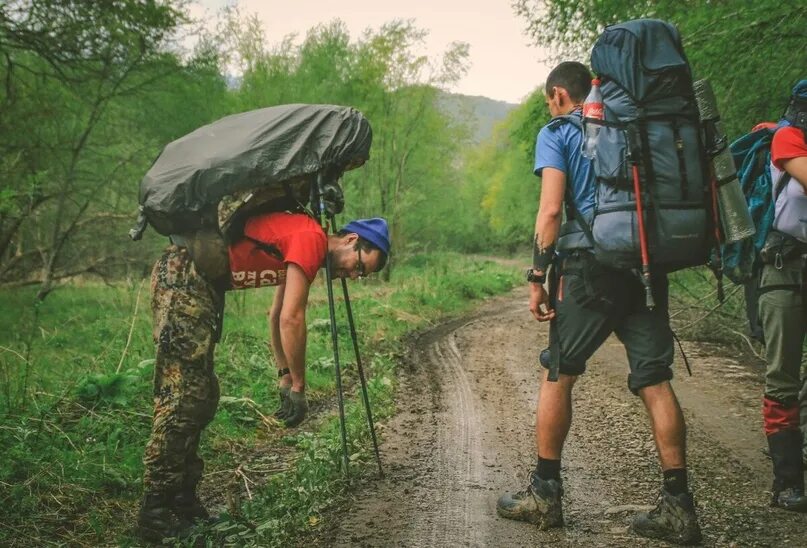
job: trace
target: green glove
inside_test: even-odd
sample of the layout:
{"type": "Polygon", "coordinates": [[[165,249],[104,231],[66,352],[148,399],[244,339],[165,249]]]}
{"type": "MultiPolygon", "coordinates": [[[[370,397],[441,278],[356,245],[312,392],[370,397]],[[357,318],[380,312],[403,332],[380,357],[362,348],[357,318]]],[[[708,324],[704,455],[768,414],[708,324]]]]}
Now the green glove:
{"type": "Polygon", "coordinates": [[[304,393],[291,391],[289,394],[290,409],[289,413],[285,418],[285,426],[289,428],[298,426],[306,417],[308,409],[307,401],[304,393]]]}
{"type": "Polygon", "coordinates": [[[273,416],[277,419],[282,420],[287,418],[291,410],[291,404],[289,395],[291,390],[290,386],[285,387],[280,387],[279,389],[280,405],[279,409],[274,412],[273,416]]]}

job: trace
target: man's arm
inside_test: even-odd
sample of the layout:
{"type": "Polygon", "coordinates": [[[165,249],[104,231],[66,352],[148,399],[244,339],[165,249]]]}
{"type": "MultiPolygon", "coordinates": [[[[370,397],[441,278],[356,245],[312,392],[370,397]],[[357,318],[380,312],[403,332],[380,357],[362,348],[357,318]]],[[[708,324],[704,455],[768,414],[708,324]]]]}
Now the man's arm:
{"type": "Polygon", "coordinates": [[[303,270],[297,264],[289,263],[287,268],[286,281],[282,297],[282,304],[278,318],[278,328],[281,351],[290,370],[292,383],[292,392],[303,392],[305,387],[306,322],[305,315],[310,284],[303,270]]]}
{"type": "Polygon", "coordinates": [[[785,171],[802,186],[807,195],[807,157],[797,157],[780,162],[785,171]]]}
{"type": "MultiPolygon", "coordinates": [[[[545,254],[551,252],[558,238],[562,219],[562,210],[565,188],[566,176],[564,172],[555,168],[545,167],[542,171],[542,181],[539,208],[535,225],[535,240],[536,254],[545,254]]],[[[530,311],[538,321],[552,320],[556,312],[548,307],[549,298],[542,284],[535,282],[530,284],[530,311]]]]}

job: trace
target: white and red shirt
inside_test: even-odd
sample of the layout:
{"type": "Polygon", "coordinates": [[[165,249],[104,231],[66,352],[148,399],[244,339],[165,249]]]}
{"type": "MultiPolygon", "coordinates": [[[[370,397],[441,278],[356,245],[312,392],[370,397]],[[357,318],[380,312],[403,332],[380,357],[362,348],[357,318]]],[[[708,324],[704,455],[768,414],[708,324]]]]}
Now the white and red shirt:
{"type": "Polygon", "coordinates": [[[324,263],[327,251],[327,236],[318,223],[308,215],[301,213],[273,212],[250,218],[246,223],[244,230],[245,237],[229,246],[229,255],[232,289],[241,289],[280,285],[285,283],[288,264],[295,264],[301,268],[310,282],[314,280],[319,269],[324,263]]]}
{"type": "MultiPolygon", "coordinates": [[[[776,199],[773,228],[791,236],[807,243],[807,196],[802,185],[791,177],[776,199]]],[[[771,146],[771,178],[773,185],[773,192],[776,192],[777,183],[784,172],[782,163],[787,160],[800,157],[807,157],[807,145],[804,134],[801,129],[793,127],[783,127],[774,134],[771,146]]]]}

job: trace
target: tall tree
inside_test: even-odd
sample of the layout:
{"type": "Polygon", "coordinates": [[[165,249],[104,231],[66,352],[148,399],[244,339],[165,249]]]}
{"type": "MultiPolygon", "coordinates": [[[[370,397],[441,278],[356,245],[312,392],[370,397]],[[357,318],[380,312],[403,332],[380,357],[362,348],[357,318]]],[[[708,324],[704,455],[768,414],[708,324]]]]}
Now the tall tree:
{"type": "Polygon", "coordinates": [[[121,201],[116,191],[131,173],[127,169],[144,154],[143,144],[130,135],[138,129],[128,124],[122,106],[179,70],[172,40],[186,20],[180,4],[168,1],[115,0],[111,2],[87,2],[80,0],[13,0],[0,4],[0,78],[4,83],[0,98],[0,131],[5,136],[0,159],[4,188],[0,202],[0,281],[11,279],[40,283],[38,299],[45,299],[58,278],[92,269],[112,258],[95,252],[98,242],[79,236],[85,228],[117,218],[122,214],[112,206],[121,201]]]}
{"type": "Polygon", "coordinates": [[[693,67],[696,78],[709,78],[718,96],[723,117],[731,134],[736,136],[748,131],[757,121],[778,119],[793,83],[804,76],[804,70],[807,65],[807,10],[797,3],[767,0],[650,0],[643,2],[626,2],[619,0],[514,0],[513,8],[526,21],[528,33],[536,44],[548,47],[557,53],[556,58],[574,59],[588,62],[590,49],[598,35],[606,25],[641,17],[651,17],[667,20],[677,25],[683,37],[685,50],[693,67]]]}
{"type": "Polygon", "coordinates": [[[535,140],[538,131],[549,118],[542,91],[536,89],[524,103],[512,111],[496,128],[492,138],[470,152],[464,169],[469,193],[473,193],[472,203],[479,204],[482,226],[470,226],[466,240],[476,244],[472,247],[490,246],[512,250],[530,243],[541,181],[532,174],[535,140]]]}

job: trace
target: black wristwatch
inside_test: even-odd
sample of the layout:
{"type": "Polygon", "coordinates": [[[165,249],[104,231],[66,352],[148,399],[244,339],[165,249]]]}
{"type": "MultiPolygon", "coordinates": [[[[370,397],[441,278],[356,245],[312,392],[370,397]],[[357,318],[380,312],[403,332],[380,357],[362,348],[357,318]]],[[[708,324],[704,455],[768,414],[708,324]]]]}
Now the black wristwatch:
{"type": "Polygon", "coordinates": [[[531,283],[537,283],[544,284],[546,281],[546,273],[542,273],[540,274],[536,273],[535,268],[529,268],[527,271],[527,281],[531,283]]]}

